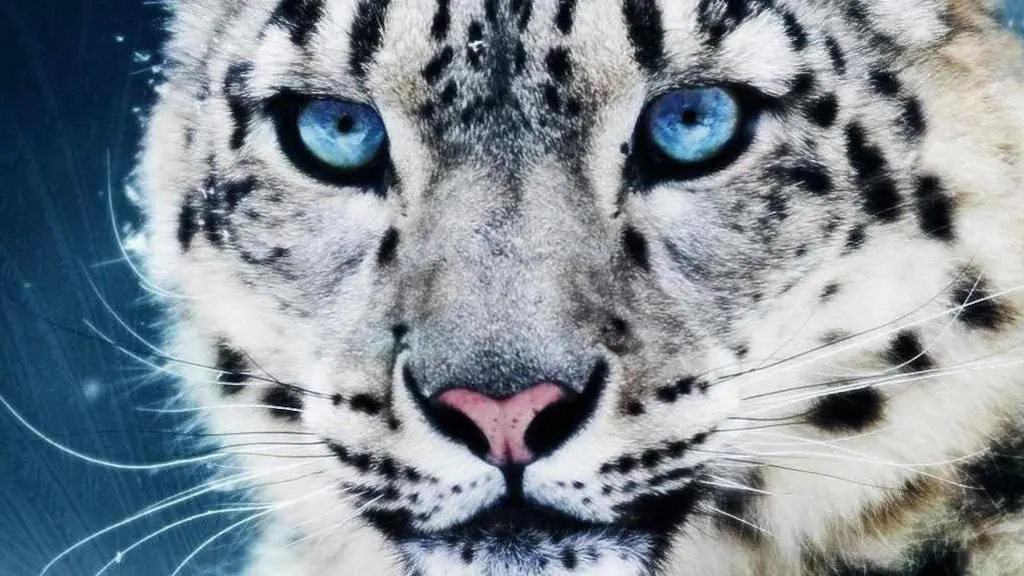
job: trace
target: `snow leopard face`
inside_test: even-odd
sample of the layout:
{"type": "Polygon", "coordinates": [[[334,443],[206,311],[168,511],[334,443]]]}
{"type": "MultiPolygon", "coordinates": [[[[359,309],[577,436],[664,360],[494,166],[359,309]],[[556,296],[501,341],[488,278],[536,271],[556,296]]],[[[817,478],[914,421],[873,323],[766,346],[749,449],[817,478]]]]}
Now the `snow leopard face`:
{"type": "Polygon", "coordinates": [[[175,351],[190,362],[183,379],[214,432],[251,436],[255,448],[224,447],[273,506],[251,574],[518,574],[717,575],[978,573],[999,550],[1012,550],[1015,515],[1024,507],[1024,469],[1007,455],[1021,454],[1018,289],[1024,279],[1024,214],[1021,210],[1024,115],[1020,46],[998,28],[986,4],[963,0],[178,0],[172,19],[168,78],[150,121],[139,175],[148,198],[151,273],[169,291],[175,351]]]}

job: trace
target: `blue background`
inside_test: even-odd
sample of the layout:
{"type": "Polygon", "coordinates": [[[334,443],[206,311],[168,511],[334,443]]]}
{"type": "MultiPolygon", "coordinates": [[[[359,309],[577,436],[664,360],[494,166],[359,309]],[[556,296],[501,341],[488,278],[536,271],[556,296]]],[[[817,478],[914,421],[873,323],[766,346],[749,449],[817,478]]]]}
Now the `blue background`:
{"type": "MultiPolygon", "coordinates": [[[[91,454],[121,461],[154,462],[197,453],[189,443],[167,432],[181,423],[178,417],[141,412],[136,408],[157,405],[174,394],[173,387],[95,336],[83,321],[131,348],[140,349],[95,295],[92,283],[128,324],[152,340],[157,334],[153,324],[157,316],[119,252],[108,212],[107,186],[112,188],[118,228],[135,224],[138,216],[123,194],[139,135],[139,114],[150,102],[164,14],[158,3],[139,0],[0,0],[0,394],[54,439],[91,454]]],[[[0,411],[0,576],[34,576],[51,557],[90,533],[126,517],[160,499],[203,482],[210,471],[195,467],[155,472],[125,472],[85,463],[60,453],[26,432],[7,414],[0,411]]],[[[168,523],[228,502],[228,494],[190,502],[122,529],[77,550],[49,573],[62,576],[89,576],[135,540],[168,523]]],[[[214,521],[192,523],[170,532],[125,558],[110,574],[146,576],[169,573],[196,545],[240,517],[223,516],[214,521]]],[[[217,543],[196,559],[187,574],[230,573],[244,551],[245,532],[217,543]]],[[[1008,22],[1024,31],[1024,0],[1012,0],[1006,11],[1008,22]]]]}

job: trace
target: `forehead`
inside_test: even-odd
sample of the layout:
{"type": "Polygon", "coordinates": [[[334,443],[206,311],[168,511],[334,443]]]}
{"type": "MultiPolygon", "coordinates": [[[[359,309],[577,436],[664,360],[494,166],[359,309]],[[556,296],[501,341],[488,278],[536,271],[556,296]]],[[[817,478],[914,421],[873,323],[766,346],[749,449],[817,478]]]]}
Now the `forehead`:
{"type": "MultiPolygon", "coordinates": [[[[803,9],[798,18],[793,11],[764,1],[718,0],[283,0],[262,2],[256,53],[247,55],[260,70],[262,88],[270,90],[284,86],[345,96],[386,98],[429,114],[466,91],[484,99],[500,99],[512,92],[531,90],[563,112],[575,110],[571,95],[554,96],[561,84],[572,83],[584,96],[608,98],[635,84],[729,81],[749,83],[769,93],[780,93],[800,64],[799,51],[808,44],[806,26],[813,26],[817,16],[803,9]]],[[[242,43],[240,50],[253,52],[252,43],[242,43]]]]}

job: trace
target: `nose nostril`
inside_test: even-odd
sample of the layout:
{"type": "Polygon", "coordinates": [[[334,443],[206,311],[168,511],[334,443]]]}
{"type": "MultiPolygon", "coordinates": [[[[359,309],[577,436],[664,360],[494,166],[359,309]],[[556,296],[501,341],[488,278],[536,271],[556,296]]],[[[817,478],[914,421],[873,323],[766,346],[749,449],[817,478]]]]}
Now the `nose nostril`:
{"type": "Polygon", "coordinates": [[[526,429],[524,437],[524,443],[531,453],[537,456],[545,455],[553,451],[572,435],[581,421],[579,411],[578,398],[565,398],[538,413],[526,429]]]}
{"type": "Polygon", "coordinates": [[[438,405],[432,409],[432,414],[435,425],[445,434],[452,438],[463,443],[473,453],[481,457],[487,454],[489,450],[489,442],[487,437],[471,418],[456,409],[442,405],[438,405]]]}
{"type": "Polygon", "coordinates": [[[525,432],[524,442],[531,452],[539,457],[552,453],[568,440],[573,434],[583,427],[586,421],[594,411],[608,375],[608,364],[601,359],[594,367],[582,393],[567,396],[538,413],[525,432]]]}

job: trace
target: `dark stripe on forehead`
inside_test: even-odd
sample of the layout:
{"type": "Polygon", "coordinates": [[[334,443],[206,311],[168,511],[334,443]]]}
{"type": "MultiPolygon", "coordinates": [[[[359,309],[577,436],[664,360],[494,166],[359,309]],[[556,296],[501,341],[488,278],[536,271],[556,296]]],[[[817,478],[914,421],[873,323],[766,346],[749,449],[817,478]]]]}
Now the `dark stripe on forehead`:
{"type": "Polygon", "coordinates": [[[438,0],[437,3],[438,4],[431,28],[431,35],[435,40],[440,41],[446,39],[450,28],[451,19],[450,6],[450,0],[438,0]]]}
{"type": "Polygon", "coordinates": [[[364,79],[369,65],[377,52],[380,48],[388,9],[390,4],[390,0],[362,0],[357,7],[357,11],[350,34],[352,44],[349,62],[350,72],[355,78],[364,79]]]}
{"type": "Polygon", "coordinates": [[[563,34],[567,34],[571,32],[573,27],[577,0],[560,0],[556,14],[555,23],[557,27],[563,34]]]}
{"type": "Polygon", "coordinates": [[[245,99],[248,77],[252,70],[251,63],[237,63],[230,66],[225,77],[223,91],[228,104],[233,126],[230,145],[233,150],[239,149],[244,143],[253,113],[252,105],[245,99]]]}
{"type": "Polygon", "coordinates": [[[285,28],[290,31],[291,39],[296,45],[303,46],[308,42],[308,38],[315,29],[324,12],[324,0],[283,0],[274,11],[271,19],[271,23],[285,28]]]}
{"type": "Polygon", "coordinates": [[[533,6],[533,0],[511,0],[511,7],[513,14],[517,16],[517,26],[520,31],[525,31],[527,28],[532,16],[533,6]]]}
{"type": "Polygon", "coordinates": [[[656,73],[661,69],[664,59],[664,34],[660,9],[654,0],[624,0],[623,11],[627,26],[629,39],[634,49],[635,58],[642,68],[651,73],[656,73]]]}
{"type": "Polygon", "coordinates": [[[707,37],[712,47],[718,46],[723,38],[742,24],[746,19],[763,11],[767,6],[767,0],[701,0],[697,9],[697,19],[699,28],[707,37]]]}

